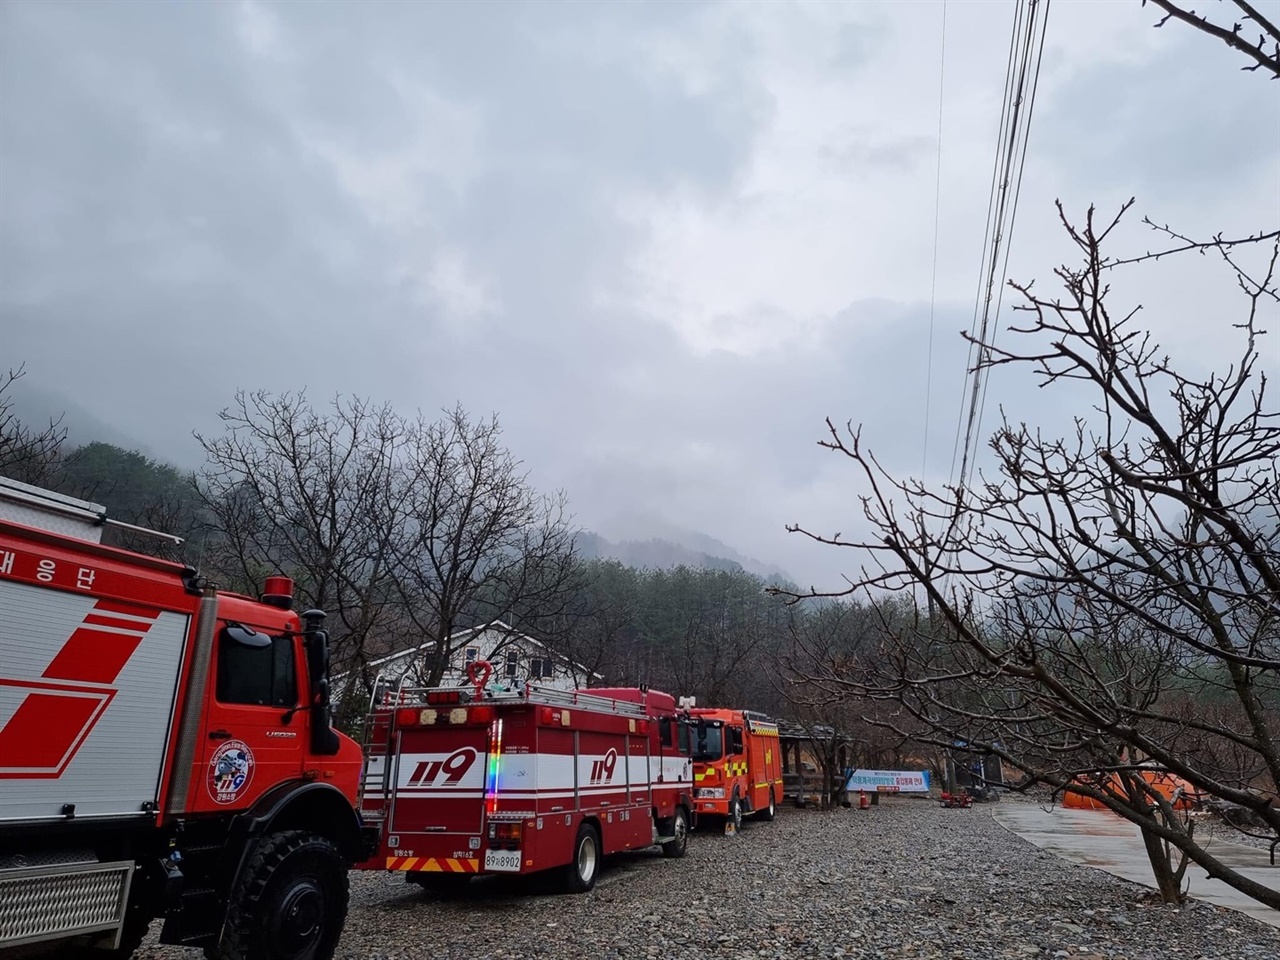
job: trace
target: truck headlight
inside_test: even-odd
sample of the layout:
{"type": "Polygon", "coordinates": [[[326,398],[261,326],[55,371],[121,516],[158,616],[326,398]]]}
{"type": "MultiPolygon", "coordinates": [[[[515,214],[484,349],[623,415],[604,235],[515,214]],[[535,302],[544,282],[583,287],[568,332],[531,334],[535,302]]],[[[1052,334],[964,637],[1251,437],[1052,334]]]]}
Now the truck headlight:
{"type": "Polygon", "coordinates": [[[725,789],[720,786],[715,788],[699,788],[696,792],[696,799],[723,799],[725,796],[725,789]]]}

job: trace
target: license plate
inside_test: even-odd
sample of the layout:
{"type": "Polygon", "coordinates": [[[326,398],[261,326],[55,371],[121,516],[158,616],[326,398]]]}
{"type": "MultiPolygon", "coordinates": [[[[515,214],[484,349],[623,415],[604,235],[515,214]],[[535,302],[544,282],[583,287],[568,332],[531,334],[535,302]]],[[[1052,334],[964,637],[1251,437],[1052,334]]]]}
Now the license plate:
{"type": "Polygon", "coordinates": [[[485,854],[484,869],[488,871],[499,872],[519,872],[522,864],[521,851],[487,850],[485,854]]]}

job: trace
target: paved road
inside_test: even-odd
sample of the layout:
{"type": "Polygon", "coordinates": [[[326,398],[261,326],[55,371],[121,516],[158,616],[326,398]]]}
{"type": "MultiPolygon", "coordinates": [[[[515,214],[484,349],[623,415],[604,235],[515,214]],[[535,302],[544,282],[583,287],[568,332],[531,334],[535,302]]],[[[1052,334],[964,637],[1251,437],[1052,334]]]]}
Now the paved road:
{"type": "MultiPolygon", "coordinates": [[[[993,809],[993,815],[998,822],[1030,842],[1073,862],[1095,867],[1129,880],[1155,888],[1150,866],[1136,826],[1107,811],[1047,808],[1031,803],[1008,803],[993,809]]],[[[1190,896],[1242,912],[1271,925],[1280,927],[1280,912],[1258,903],[1218,880],[1209,878],[1204,870],[1193,862],[1186,871],[1190,896]]],[[[1266,851],[1214,838],[1207,847],[1219,859],[1251,878],[1280,891],[1280,865],[1272,867],[1266,851]]]]}

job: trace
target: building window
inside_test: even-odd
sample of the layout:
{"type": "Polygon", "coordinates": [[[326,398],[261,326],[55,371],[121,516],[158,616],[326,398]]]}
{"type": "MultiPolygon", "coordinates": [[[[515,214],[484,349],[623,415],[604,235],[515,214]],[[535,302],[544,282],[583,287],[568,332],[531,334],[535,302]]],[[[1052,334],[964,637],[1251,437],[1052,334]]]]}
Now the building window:
{"type": "Polygon", "coordinates": [[[530,677],[534,679],[549,679],[554,677],[554,666],[553,662],[550,658],[540,659],[536,658],[531,660],[530,669],[530,677]]]}
{"type": "Polygon", "coordinates": [[[515,651],[507,651],[505,658],[505,674],[506,678],[513,679],[517,678],[518,662],[518,653],[515,651]]]}
{"type": "Polygon", "coordinates": [[[479,651],[479,647],[467,647],[464,652],[464,659],[466,664],[470,664],[478,659],[479,651]]]}

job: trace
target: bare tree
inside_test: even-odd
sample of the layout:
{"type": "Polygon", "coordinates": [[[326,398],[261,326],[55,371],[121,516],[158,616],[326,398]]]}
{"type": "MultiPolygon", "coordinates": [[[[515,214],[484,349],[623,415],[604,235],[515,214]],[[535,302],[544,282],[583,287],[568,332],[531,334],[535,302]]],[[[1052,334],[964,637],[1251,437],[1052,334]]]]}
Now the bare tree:
{"type": "Polygon", "coordinates": [[[652,634],[663,634],[670,638],[658,653],[656,670],[647,679],[654,683],[666,683],[679,694],[695,696],[700,704],[760,703],[760,699],[747,693],[773,635],[781,633],[785,615],[778,603],[765,594],[762,580],[744,571],[694,570],[684,566],[654,573],[653,579],[660,587],[650,598],[658,609],[647,611],[652,634]]]}
{"type": "Polygon", "coordinates": [[[417,633],[434,644],[418,671],[424,684],[438,684],[450,665],[458,629],[501,620],[517,630],[529,622],[550,623],[572,598],[577,574],[573,532],[569,526],[565,495],[538,495],[503,442],[497,417],[474,422],[459,406],[431,424],[420,420],[409,432],[408,474],[404,492],[402,530],[395,542],[396,578],[406,615],[417,633]]]}
{"type": "Polygon", "coordinates": [[[628,640],[634,638],[639,605],[634,573],[616,560],[597,560],[581,565],[574,599],[552,617],[537,618],[535,628],[549,648],[565,659],[565,667],[576,686],[589,687],[597,674],[609,678],[622,670],[621,649],[628,640]]]}
{"type": "Polygon", "coordinates": [[[1196,10],[1168,0],[1150,0],[1154,5],[1165,11],[1165,16],[1154,26],[1162,27],[1171,19],[1176,19],[1220,40],[1252,61],[1241,69],[1249,71],[1265,70],[1280,79],[1280,29],[1259,12],[1249,0],[1230,0],[1241,15],[1241,21],[1231,21],[1230,28],[1225,23],[1216,23],[1207,16],[1200,15],[1196,10]],[[1258,40],[1252,43],[1244,32],[1243,22],[1251,22],[1259,31],[1258,40]]]}
{"type": "MultiPolygon", "coordinates": [[[[921,604],[912,621],[885,624],[886,641],[870,669],[817,671],[853,696],[892,699],[926,730],[921,738],[945,748],[956,740],[999,757],[1022,776],[1021,786],[1044,784],[1091,797],[1139,826],[1162,896],[1176,901],[1187,860],[1260,902],[1280,909],[1280,895],[1234,870],[1198,841],[1165,775],[1181,776],[1197,791],[1237,804],[1280,833],[1280,442],[1280,411],[1268,405],[1264,318],[1276,318],[1280,230],[1202,241],[1154,224],[1163,246],[1136,256],[1113,258],[1104,249],[1128,205],[1112,221],[1097,224],[1092,208],[1081,227],[1059,217],[1080,254],[1080,264],[1056,270],[1063,293],[1051,299],[1015,283],[1029,322],[1014,328],[1023,349],[977,344],[980,371],[1011,364],[1031,367],[1047,389],[1082,391],[1093,408],[1062,440],[1006,418],[990,442],[999,476],[943,492],[894,478],[862,447],[858,429],[839,430],[829,420],[826,446],[857,463],[869,490],[861,501],[872,533],[863,541],[809,534],[824,542],[862,546],[875,561],[850,580],[850,591],[904,591],[921,604]],[[1224,373],[1196,376],[1174,364],[1136,324],[1137,309],[1115,313],[1108,281],[1113,269],[1193,254],[1215,256],[1243,296],[1233,326],[1239,337],[1239,358],[1224,373]]],[[[1152,0],[1171,17],[1225,42],[1248,58],[1246,68],[1280,75],[1280,31],[1243,0],[1234,4],[1262,33],[1258,42],[1168,0],[1152,0]]]]}
{"type": "Polygon", "coordinates": [[[25,364],[0,375],[0,474],[12,479],[42,487],[57,487],[60,477],[60,467],[63,457],[62,449],[67,435],[61,416],[50,420],[44,427],[37,429],[19,420],[13,409],[13,387],[26,375],[25,364]]]}
{"type": "Polygon", "coordinates": [[[369,656],[390,649],[407,631],[395,585],[395,543],[404,519],[402,508],[407,479],[401,456],[409,441],[409,427],[387,406],[377,407],[362,399],[335,397],[328,410],[318,410],[302,395],[237,392],[234,405],[220,413],[226,432],[216,437],[197,436],[208,458],[198,480],[201,497],[215,528],[208,557],[236,587],[253,592],[267,575],[279,571],[292,576],[302,604],[327,611],[336,670],[360,668],[369,656]]]}
{"type": "Polygon", "coordinates": [[[1217,253],[1243,292],[1239,359],[1225,374],[1194,377],[1179,371],[1134,324],[1136,310],[1115,315],[1107,301],[1109,269],[1124,261],[1109,259],[1102,249],[1120,217],[1099,228],[1091,209],[1082,229],[1061,220],[1081,254],[1081,265],[1058,269],[1063,295],[1049,300],[1016,283],[1029,323],[1014,328],[1030,346],[1026,349],[986,347],[983,365],[1028,364],[1048,387],[1086,384],[1094,396],[1095,428],[1078,418],[1072,438],[1061,441],[1005,419],[991,443],[1000,478],[936,494],[915,481],[894,481],[862,447],[857,431],[830,429],[825,445],[857,462],[869,487],[863,510],[876,535],[858,544],[879,559],[852,584],[855,589],[920,590],[932,611],[909,624],[885,623],[888,642],[873,677],[833,668],[824,677],[861,696],[893,697],[943,745],[958,739],[999,756],[1031,782],[1088,794],[1140,826],[1163,895],[1178,898],[1179,853],[1251,897],[1280,907],[1280,895],[1230,868],[1195,840],[1185,819],[1143,773],[1151,764],[1184,778],[1199,790],[1248,808],[1279,832],[1280,730],[1280,414],[1267,406],[1267,376],[1259,361],[1261,311],[1279,300],[1274,279],[1280,244],[1272,235],[1258,267],[1243,267],[1241,243],[1215,240],[1184,251],[1217,253]],[[1082,784],[1083,775],[1116,774],[1082,784]]]}
{"type": "Polygon", "coordinates": [[[903,607],[891,600],[876,607],[838,601],[806,610],[793,606],[785,644],[774,654],[774,681],[784,699],[786,719],[800,727],[809,738],[824,781],[823,805],[830,806],[839,791],[832,788],[847,766],[874,768],[897,764],[914,746],[909,715],[877,696],[854,694],[853,687],[869,685],[871,666],[877,662],[886,636],[881,625],[903,607]]]}

